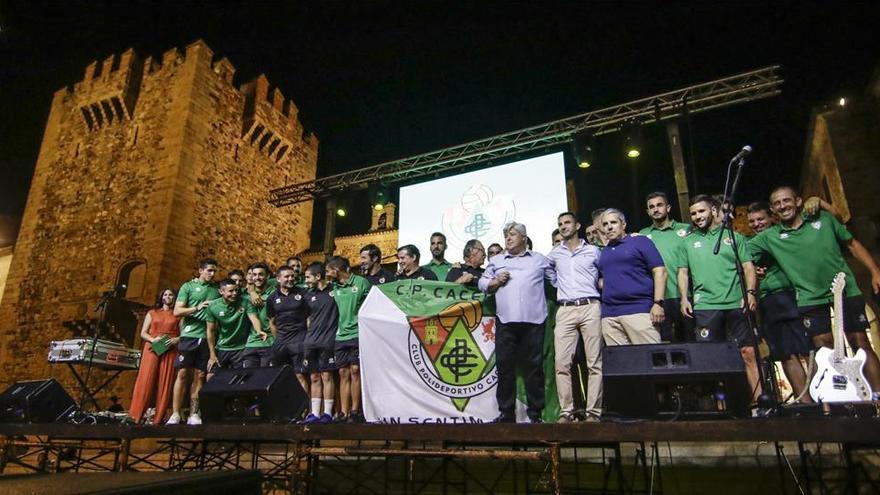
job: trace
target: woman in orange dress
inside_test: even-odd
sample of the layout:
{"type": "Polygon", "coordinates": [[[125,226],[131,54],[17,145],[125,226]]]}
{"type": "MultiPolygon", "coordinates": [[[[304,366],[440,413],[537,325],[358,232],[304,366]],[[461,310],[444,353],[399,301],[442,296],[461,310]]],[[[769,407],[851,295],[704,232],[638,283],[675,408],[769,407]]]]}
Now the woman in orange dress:
{"type": "Polygon", "coordinates": [[[165,414],[171,402],[175,373],[174,364],[177,357],[177,346],[180,334],[179,323],[180,318],[173,316],[173,308],[176,296],[172,289],[163,289],[154,308],[147,313],[142,326],[141,337],[145,343],[141,358],[140,367],[133,393],[129,415],[139,424],[147,408],[154,405],[156,411],[152,421],[154,425],[164,424],[165,414]],[[153,351],[152,343],[166,336],[170,339],[170,348],[160,356],[153,351]]]}

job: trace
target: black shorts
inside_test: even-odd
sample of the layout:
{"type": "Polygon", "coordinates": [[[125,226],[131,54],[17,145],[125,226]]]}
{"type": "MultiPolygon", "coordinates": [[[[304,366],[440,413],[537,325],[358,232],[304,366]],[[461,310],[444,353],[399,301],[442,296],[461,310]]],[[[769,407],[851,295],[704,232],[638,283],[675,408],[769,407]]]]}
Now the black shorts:
{"type": "Polygon", "coordinates": [[[772,359],[776,361],[784,360],[793,355],[806,355],[812,350],[813,346],[798,312],[794,291],[786,291],[772,294],[762,297],[759,304],[759,309],[763,336],[770,348],[772,359]]]}
{"type": "Polygon", "coordinates": [[[255,347],[253,348],[245,348],[243,354],[242,368],[247,368],[268,367],[272,366],[272,347],[255,347]]]}
{"type": "Polygon", "coordinates": [[[272,360],[275,366],[290,365],[296,374],[301,374],[307,373],[303,364],[303,348],[301,343],[283,342],[276,340],[272,347],[272,360]]]}
{"type": "Polygon", "coordinates": [[[662,341],[675,343],[680,342],[690,342],[694,340],[694,331],[693,333],[694,321],[692,318],[688,318],[682,315],[680,307],[680,298],[664,299],[664,308],[665,318],[659,329],[660,335],[662,341]]]}
{"type": "Polygon", "coordinates": [[[341,341],[337,341],[335,344],[335,361],[337,369],[359,364],[359,352],[358,339],[351,339],[353,340],[341,341]]]}
{"type": "Polygon", "coordinates": [[[696,342],[713,342],[726,340],[735,342],[740,347],[752,345],[754,341],[754,336],[745,313],[739,308],[722,310],[694,310],[695,329],[694,333],[696,342]]]}
{"type": "Polygon", "coordinates": [[[175,362],[175,368],[182,369],[196,369],[202,371],[206,371],[208,362],[210,357],[210,353],[206,339],[201,338],[181,337],[177,347],[178,356],[175,362]]]}
{"type": "Polygon", "coordinates": [[[216,368],[223,369],[241,369],[243,366],[245,349],[238,350],[217,350],[218,363],[216,368]]]}
{"type": "MultiPolygon", "coordinates": [[[[814,305],[799,308],[800,315],[804,326],[811,337],[832,332],[830,304],[814,305]]],[[[843,302],[844,332],[849,333],[865,333],[869,326],[869,322],[865,312],[865,301],[862,295],[845,298],[843,302]]]]}
{"type": "Polygon", "coordinates": [[[316,373],[336,370],[335,357],[335,351],[333,347],[326,347],[324,348],[310,349],[305,352],[303,366],[307,373],[316,373]]]}

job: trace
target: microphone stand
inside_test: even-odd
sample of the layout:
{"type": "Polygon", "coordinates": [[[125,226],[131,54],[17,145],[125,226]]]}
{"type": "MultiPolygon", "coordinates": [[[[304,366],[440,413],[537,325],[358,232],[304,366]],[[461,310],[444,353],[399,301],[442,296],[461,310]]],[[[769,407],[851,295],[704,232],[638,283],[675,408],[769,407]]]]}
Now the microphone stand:
{"type": "Polygon", "coordinates": [[[94,312],[100,312],[100,317],[95,326],[91,341],[91,351],[82,383],[81,388],[81,393],[79,405],[80,412],[85,410],[87,394],[97,409],[101,409],[96,400],[88,391],[88,384],[93,366],[93,363],[96,351],[97,343],[101,329],[101,325],[106,323],[106,309],[115,292],[108,291],[103,294],[101,299],[95,308],[94,312]]]}
{"type": "Polygon", "coordinates": [[[738,155],[729,162],[726,177],[722,208],[722,222],[721,231],[714,247],[713,254],[718,255],[720,250],[722,239],[726,230],[731,241],[736,271],[738,275],[741,294],[747,320],[754,336],[752,345],[758,376],[758,380],[761,385],[761,393],[757,399],[758,406],[764,409],[774,409],[778,404],[776,397],[776,385],[773,376],[772,366],[769,372],[765,372],[758,345],[761,335],[755,320],[754,312],[748,309],[748,292],[744,276],[744,270],[742,261],[739,255],[737,241],[734,233],[731,208],[724,207],[729,203],[732,207],[735,195],[745,163],[745,156],[738,155]],[[731,176],[734,166],[737,168],[731,184],[731,176]]]}

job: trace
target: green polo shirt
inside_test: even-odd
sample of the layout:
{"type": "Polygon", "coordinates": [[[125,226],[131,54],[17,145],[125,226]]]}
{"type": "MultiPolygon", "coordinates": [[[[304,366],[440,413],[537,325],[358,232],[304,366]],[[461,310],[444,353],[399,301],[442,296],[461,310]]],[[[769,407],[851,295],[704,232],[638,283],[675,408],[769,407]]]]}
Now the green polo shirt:
{"type": "Polygon", "coordinates": [[[662,229],[652,225],[641,230],[639,233],[651,239],[660,253],[668,273],[666,288],[665,299],[673,299],[680,298],[676,275],[679,264],[678,255],[682,240],[687,236],[691,229],[691,225],[673,220],[668,226],[662,229]]]}
{"type": "MultiPolygon", "coordinates": [[[[693,306],[695,310],[722,310],[739,308],[742,301],[742,295],[736,270],[731,240],[729,231],[724,231],[720,250],[717,256],[713,254],[715,244],[722,230],[719,226],[708,232],[703,232],[695,228],[682,242],[680,253],[681,259],[681,267],[688,267],[693,286],[693,306]]],[[[738,233],[734,233],[740,258],[743,263],[752,261],[746,238],[738,233]]]]}
{"type": "Polygon", "coordinates": [[[830,303],[834,300],[830,288],[835,275],[840,272],[846,273],[845,298],[861,295],[851,270],[844,259],[841,247],[853,238],[846,228],[830,214],[821,210],[817,215],[809,218],[803,215],[804,221],[798,229],[791,229],[778,224],[756,235],[750,244],[753,254],[757,257],[771,256],[791,282],[795,289],[799,308],[830,303]]]}
{"type": "MultiPolygon", "coordinates": [[[[246,345],[247,348],[261,348],[272,347],[274,340],[269,323],[267,313],[267,299],[273,294],[277,288],[277,282],[274,284],[267,283],[263,291],[259,295],[263,302],[263,304],[259,309],[255,308],[256,312],[261,323],[261,330],[269,335],[265,341],[261,340],[254,328],[249,334],[246,345]]],[[[246,293],[243,297],[250,297],[246,293]]]]}
{"type": "MultiPolygon", "coordinates": [[[[210,301],[219,298],[220,295],[216,285],[212,283],[206,283],[197,278],[184,283],[180,288],[177,297],[177,301],[182,301],[184,307],[190,308],[195,307],[205,301],[210,301]]],[[[183,317],[183,327],[181,331],[181,337],[192,338],[206,338],[206,323],[205,325],[206,313],[204,309],[183,317]]]]}
{"type": "Polygon", "coordinates": [[[348,281],[344,285],[334,281],[330,295],[335,299],[339,312],[339,318],[338,327],[336,335],[336,341],[346,341],[358,338],[358,312],[363,302],[366,298],[371,287],[369,281],[364,277],[354,274],[350,274],[348,281]]]}
{"type": "Polygon", "coordinates": [[[428,263],[422,267],[425,268],[433,272],[437,277],[439,281],[445,281],[446,277],[452,266],[449,262],[445,260],[441,263],[436,263],[433,259],[428,263]]]}
{"type": "MultiPolygon", "coordinates": [[[[795,290],[788,278],[771,257],[764,257],[759,259],[755,255],[755,263],[765,269],[764,277],[759,279],[759,288],[761,297],[765,297],[776,293],[795,290]]],[[[749,246],[751,251],[751,243],[756,236],[749,237],[749,246]]]]}
{"type": "Polygon", "coordinates": [[[247,298],[239,297],[233,304],[227,304],[223,298],[213,300],[206,309],[206,321],[217,323],[217,341],[215,347],[218,351],[232,351],[244,349],[250,335],[254,331],[247,314],[257,314],[256,308],[252,306],[247,298]]]}

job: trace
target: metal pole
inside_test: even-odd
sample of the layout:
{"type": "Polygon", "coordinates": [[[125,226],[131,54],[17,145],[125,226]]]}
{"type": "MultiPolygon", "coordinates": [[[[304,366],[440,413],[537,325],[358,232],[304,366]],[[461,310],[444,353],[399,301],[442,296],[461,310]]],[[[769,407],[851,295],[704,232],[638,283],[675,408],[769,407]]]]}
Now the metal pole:
{"type": "Polygon", "coordinates": [[[325,231],[323,247],[323,251],[326,256],[330,256],[334,253],[335,249],[336,221],[336,217],[337,201],[335,197],[331,197],[327,199],[325,225],[325,231]]]}
{"type": "Polygon", "coordinates": [[[680,221],[689,222],[689,192],[686,171],[686,166],[684,161],[679,128],[677,122],[671,121],[666,124],[667,133],[673,165],[674,175],[676,190],[680,212],[680,221]]]}

